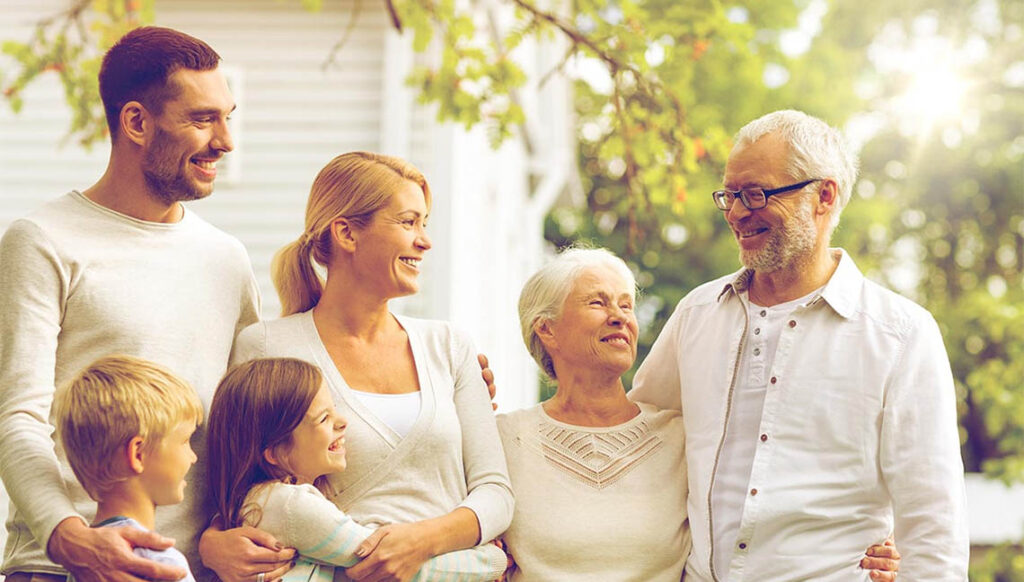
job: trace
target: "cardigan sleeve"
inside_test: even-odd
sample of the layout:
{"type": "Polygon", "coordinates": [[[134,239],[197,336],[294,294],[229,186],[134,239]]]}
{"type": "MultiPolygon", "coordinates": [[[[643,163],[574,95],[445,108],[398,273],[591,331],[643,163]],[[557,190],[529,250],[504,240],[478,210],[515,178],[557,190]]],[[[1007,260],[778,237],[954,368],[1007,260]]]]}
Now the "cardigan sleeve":
{"type": "Polygon", "coordinates": [[[70,286],[70,278],[55,248],[34,223],[19,219],[13,223],[0,241],[0,477],[10,496],[13,505],[25,519],[33,535],[44,549],[56,526],[66,518],[78,515],[65,487],[52,438],[54,429],[49,420],[55,389],[55,372],[58,344],[65,304],[70,286]]]}
{"type": "MultiPolygon", "coordinates": [[[[374,531],[357,523],[310,485],[297,486],[275,485],[263,507],[263,521],[260,525],[276,535],[275,529],[283,528],[282,542],[294,548],[303,557],[324,564],[346,567],[351,567],[359,561],[354,550],[374,531]]],[[[424,563],[414,580],[421,582],[442,581],[485,582],[497,579],[504,572],[507,562],[504,552],[496,546],[489,544],[466,550],[461,550],[437,556],[424,563]]]]}
{"type": "Polygon", "coordinates": [[[471,341],[461,333],[453,332],[452,372],[455,383],[454,392],[454,401],[462,432],[463,459],[468,495],[459,506],[468,508],[476,514],[481,532],[481,541],[488,541],[497,537],[508,528],[512,518],[514,503],[505,457],[486,386],[481,376],[481,371],[471,341]]]}

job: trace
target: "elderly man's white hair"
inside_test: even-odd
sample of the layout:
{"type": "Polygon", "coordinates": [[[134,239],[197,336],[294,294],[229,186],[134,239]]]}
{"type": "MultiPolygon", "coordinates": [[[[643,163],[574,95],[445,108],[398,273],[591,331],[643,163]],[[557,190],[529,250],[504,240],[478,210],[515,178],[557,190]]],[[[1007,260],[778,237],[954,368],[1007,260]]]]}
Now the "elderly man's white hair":
{"type": "Polygon", "coordinates": [[[764,136],[777,133],[790,147],[789,166],[785,169],[796,180],[819,178],[832,178],[837,182],[839,197],[831,214],[829,233],[839,224],[840,213],[849,201],[858,170],[858,159],[850,151],[841,133],[820,119],[795,110],[780,110],[765,115],[749,123],[739,130],[734,139],[734,152],[756,142],[764,136]]]}
{"type": "Polygon", "coordinates": [[[563,251],[539,270],[526,282],[521,293],[518,307],[523,339],[530,354],[551,379],[557,379],[552,360],[533,327],[540,321],[553,321],[560,317],[563,306],[577,279],[585,269],[596,267],[606,267],[620,275],[626,282],[635,298],[636,282],[632,272],[623,260],[606,249],[595,248],[572,247],[563,251]]]}

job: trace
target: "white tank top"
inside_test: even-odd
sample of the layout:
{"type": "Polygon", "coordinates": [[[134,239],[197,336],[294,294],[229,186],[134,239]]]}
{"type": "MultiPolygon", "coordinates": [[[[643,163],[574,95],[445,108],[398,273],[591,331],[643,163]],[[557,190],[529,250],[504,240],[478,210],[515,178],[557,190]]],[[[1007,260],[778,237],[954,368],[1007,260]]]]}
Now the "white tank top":
{"type": "Polygon", "coordinates": [[[353,394],[376,416],[403,438],[407,435],[418,417],[421,406],[421,391],[398,394],[383,394],[352,390],[353,394]]]}

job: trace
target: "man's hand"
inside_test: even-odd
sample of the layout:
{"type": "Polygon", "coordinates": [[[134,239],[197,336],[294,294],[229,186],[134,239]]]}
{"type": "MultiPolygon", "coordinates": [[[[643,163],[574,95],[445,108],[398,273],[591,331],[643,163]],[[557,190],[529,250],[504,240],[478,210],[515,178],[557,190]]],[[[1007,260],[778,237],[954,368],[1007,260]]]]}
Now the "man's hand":
{"type": "Polygon", "coordinates": [[[78,580],[84,582],[141,582],[145,580],[180,580],[188,574],[181,568],[159,563],[137,556],[133,552],[133,547],[143,547],[161,551],[173,546],[174,541],[152,532],[144,531],[132,527],[90,528],[80,517],[70,517],[59,523],[48,540],[47,551],[50,557],[65,568],[78,580]]]}
{"type": "Polygon", "coordinates": [[[281,578],[293,565],[297,553],[291,548],[285,548],[271,535],[256,528],[246,526],[225,530],[216,522],[205,530],[200,538],[199,551],[203,564],[215,571],[222,582],[256,582],[258,574],[263,573],[265,582],[273,582],[281,578]]]}
{"type": "Polygon", "coordinates": [[[347,577],[362,582],[407,582],[412,579],[426,561],[433,557],[432,549],[428,545],[431,535],[425,535],[420,522],[408,524],[394,524],[384,526],[374,531],[356,550],[357,555],[363,557],[361,562],[346,570],[347,577]]]}
{"type": "Polygon", "coordinates": [[[493,401],[496,395],[496,388],[494,382],[494,375],[492,371],[489,367],[488,358],[483,354],[478,354],[478,361],[482,371],[481,375],[487,386],[491,401],[492,401],[492,409],[497,410],[498,406],[493,401]]]}
{"type": "Polygon", "coordinates": [[[860,564],[861,568],[871,570],[870,575],[873,581],[890,582],[895,580],[899,569],[901,556],[895,546],[893,538],[889,537],[882,545],[872,545],[866,552],[866,557],[862,559],[860,564]]]}

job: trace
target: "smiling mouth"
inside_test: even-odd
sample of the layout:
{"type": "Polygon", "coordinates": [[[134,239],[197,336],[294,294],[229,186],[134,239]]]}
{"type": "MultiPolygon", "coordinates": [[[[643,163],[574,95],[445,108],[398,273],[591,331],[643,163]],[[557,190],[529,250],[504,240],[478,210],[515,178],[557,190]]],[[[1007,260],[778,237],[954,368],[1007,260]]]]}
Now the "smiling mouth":
{"type": "Polygon", "coordinates": [[[212,160],[208,159],[191,158],[190,163],[197,167],[201,172],[209,176],[216,176],[216,169],[217,159],[212,160]]]}
{"type": "Polygon", "coordinates": [[[344,453],[344,446],[345,438],[341,437],[334,441],[329,445],[328,450],[334,453],[344,453]]]}
{"type": "Polygon", "coordinates": [[[759,235],[768,231],[768,228],[764,227],[760,228],[748,229],[740,231],[736,231],[738,238],[742,239],[751,238],[759,235]]]}
{"type": "Polygon", "coordinates": [[[403,263],[413,268],[418,270],[420,262],[423,260],[419,258],[401,257],[399,260],[403,263]]]}
{"type": "Polygon", "coordinates": [[[602,343],[608,343],[614,345],[626,346],[630,345],[630,341],[626,337],[622,336],[615,335],[600,339],[602,343]]]}

